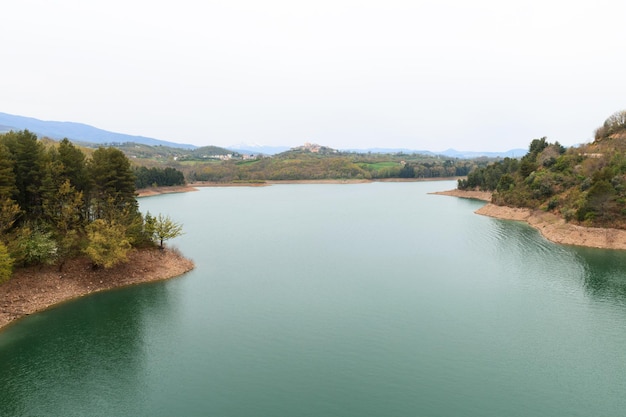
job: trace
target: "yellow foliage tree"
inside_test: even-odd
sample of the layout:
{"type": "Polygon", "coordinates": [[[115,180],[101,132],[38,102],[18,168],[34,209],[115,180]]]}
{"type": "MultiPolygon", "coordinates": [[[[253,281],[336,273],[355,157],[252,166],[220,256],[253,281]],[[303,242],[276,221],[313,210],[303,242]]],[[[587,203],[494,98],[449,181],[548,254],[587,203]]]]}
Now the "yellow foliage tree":
{"type": "Polygon", "coordinates": [[[92,261],[95,267],[100,267],[109,268],[127,260],[127,254],[131,248],[131,244],[126,237],[126,232],[124,226],[114,222],[109,222],[102,219],[98,219],[87,225],[88,244],[84,251],[92,261]]]}

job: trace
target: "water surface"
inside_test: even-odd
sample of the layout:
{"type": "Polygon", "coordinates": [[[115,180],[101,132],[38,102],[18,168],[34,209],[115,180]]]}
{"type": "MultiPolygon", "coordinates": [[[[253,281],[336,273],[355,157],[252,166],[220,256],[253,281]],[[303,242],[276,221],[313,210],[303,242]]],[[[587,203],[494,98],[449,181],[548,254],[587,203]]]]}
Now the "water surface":
{"type": "Polygon", "coordinates": [[[140,201],[142,211],[167,214],[184,224],[186,234],[171,243],[196,261],[197,269],[178,279],[94,295],[30,317],[0,333],[0,416],[410,416],[617,416],[626,408],[626,254],[617,252],[552,245],[527,225],[474,215],[481,202],[426,194],[455,187],[453,182],[344,184],[338,185],[279,185],[268,187],[205,188],[197,192],[151,197],[140,201]]]}

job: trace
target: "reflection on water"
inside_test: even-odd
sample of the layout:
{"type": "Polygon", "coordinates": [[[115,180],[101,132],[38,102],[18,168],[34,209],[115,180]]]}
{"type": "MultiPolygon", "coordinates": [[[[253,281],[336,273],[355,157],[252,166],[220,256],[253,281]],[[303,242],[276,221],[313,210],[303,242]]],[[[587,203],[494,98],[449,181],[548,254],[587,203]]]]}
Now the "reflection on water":
{"type": "Polygon", "coordinates": [[[55,404],[58,408],[53,415],[96,415],[101,407],[107,410],[107,415],[123,414],[130,415],[129,403],[141,410],[140,398],[133,394],[133,401],[118,401],[126,408],[118,410],[113,398],[121,399],[136,391],[145,371],[143,364],[144,356],[143,321],[157,305],[160,316],[164,313],[169,303],[166,286],[157,284],[105,294],[98,294],[63,306],[40,315],[32,316],[3,332],[0,360],[0,416],[21,415],[50,415],[46,405],[55,404]]]}
{"type": "Polygon", "coordinates": [[[588,295],[597,300],[609,300],[626,305],[626,251],[597,249],[555,244],[542,237],[536,230],[522,222],[492,219],[491,237],[499,243],[495,246],[499,257],[504,257],[508,265],[516,265],[522,268],[526,277],[537,276],[570,286],[574,290],[582,285],[588,295]]]}
{"type": "Polygon", "coordinates": [[[588,294],[594,297],[620,303],[626,306],[626,253],[623,251],[617,251],[601,250],[589,248],[576,248],[571,250],[577,254],[577,258],[584,267],[584,286],[588,294]]]}

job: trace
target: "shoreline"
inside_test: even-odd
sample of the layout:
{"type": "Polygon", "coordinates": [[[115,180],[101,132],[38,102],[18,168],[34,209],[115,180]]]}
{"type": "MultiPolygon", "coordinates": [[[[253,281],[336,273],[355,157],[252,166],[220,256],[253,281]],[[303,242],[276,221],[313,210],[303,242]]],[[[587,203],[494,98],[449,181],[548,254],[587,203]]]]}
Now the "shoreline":
{"type": "Polygon", "coordinates": [[[448,181],[457,180],[465,177],[436,177],[434,178],[394,178],[372,179],[324,179],[302,180],[269,180],[245,182],[224,182],[202,181],[193,182],[183,186],[168,186],[144,188],[136,190],[137,197],[147,197],[165,194],[198,191],[198,188],[209,187],[260,187],[284,184],[360,184],[380,182],[414,182],[437,181],[448,181]]]}
{"type": "Polygon", "coordinates": [[[504,220],[522,221],[539,231],[542,236],[553,243],[601,249],[626,250],[626,230],[610,228],[598,228],[581,226],[568,223],[561,217],[553,213],[525,208],[519,208],[504,206],[499,206],[491,203],[491,193],[479,191],[464,191],[456,189],[447,191],[437,192],[431,194],[451,196],[462,198],[479,199],[488,203],[474,212],[477,214],[504,220]]]}
{"type": "Polygon", "coordinates": [[[193,262],[172,250],[143,249],[130,251],[128,262],[109,269],[92,270],[89,259],[81,258],[68,261],[60,273],[58,266],[37,266],[17,269],[10,280],[0,285],[0,332],[24,317],[94,293],[130,286],[176,278],[195,268],[193,262]]]}
{"type": "Polygon", "coordinates": [[[195,187],[187,185],[182,186],[166,186],[145,188],[136,190],[137,197],[147,197],[164,194],[198,191],[195,187]]]}
{"type": "Polygon", "coordinates": [[[453,190],[441,191],[429,193],[430,194],[437,195],[452,196],[460,198],[473,199],[479,200],[487,202],[491,202],[492,192],[471,190],[466,191],[462,190],[454,189],[453,190]]]}

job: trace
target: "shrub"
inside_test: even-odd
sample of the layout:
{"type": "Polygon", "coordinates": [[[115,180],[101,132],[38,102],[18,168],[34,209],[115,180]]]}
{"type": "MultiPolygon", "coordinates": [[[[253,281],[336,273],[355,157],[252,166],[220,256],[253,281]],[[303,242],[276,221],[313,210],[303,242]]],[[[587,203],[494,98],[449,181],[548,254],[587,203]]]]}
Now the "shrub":
{"type": "Polygon", "coordinates": [[[9,280],[12,274],[12,270],[14,262],[9,253],[7,248],[4,243],[0,242],[0,284],[9,280]]]}

